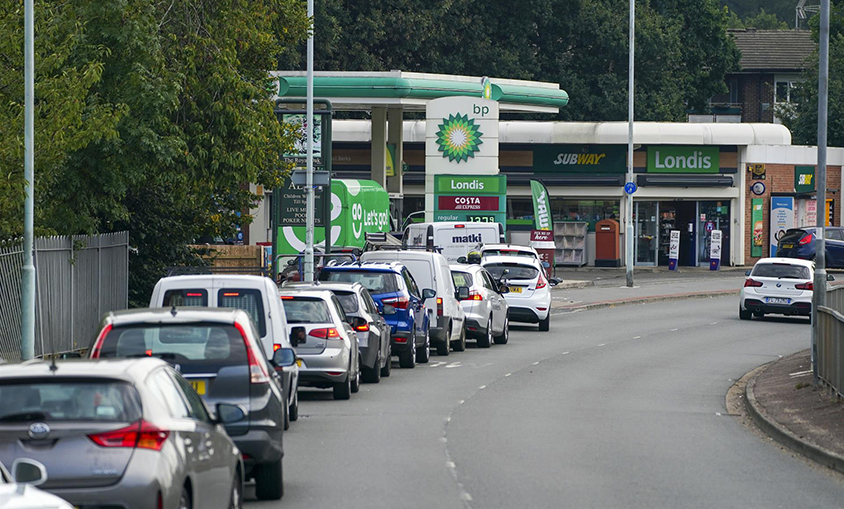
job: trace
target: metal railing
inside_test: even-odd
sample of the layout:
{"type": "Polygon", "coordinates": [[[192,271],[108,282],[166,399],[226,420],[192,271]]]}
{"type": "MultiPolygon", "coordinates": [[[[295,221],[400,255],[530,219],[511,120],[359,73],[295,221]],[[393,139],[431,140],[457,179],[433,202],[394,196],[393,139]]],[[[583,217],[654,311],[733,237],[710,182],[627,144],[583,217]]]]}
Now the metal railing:
{"type": "Polygon", "coordinates": [[[826,294],[826,306],[819,306],[817,315],[818,319],[817,358],[818,375],[822,382],[830,386],[840,397],[844,397],[844,286],[829,288],[826,294]]]}
{"type": "MultiPolygon", "coordinates": [[[[35,355],[70,352],[86,348],[96,333],[102,315],[109,311],[128,308],[128,231],[93,236],[47,237],[35,239],[34,252],[36,271],[36,330],[35,355]]],[[[23,262],[23,243],[17,242],[0,249],[0,358],[7,361],[18,361],[20,357],[21,325],[21,269],[23,262]]]]}

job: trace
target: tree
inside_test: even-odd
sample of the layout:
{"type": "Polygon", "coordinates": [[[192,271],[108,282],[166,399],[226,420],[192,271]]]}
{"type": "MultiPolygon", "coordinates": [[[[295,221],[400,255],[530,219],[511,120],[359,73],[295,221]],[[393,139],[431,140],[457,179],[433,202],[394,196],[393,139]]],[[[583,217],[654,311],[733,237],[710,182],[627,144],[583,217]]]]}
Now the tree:
{"type": "Polygon", "coordinates": [[[752,27],[758,29],[764,30],[789,29],[788,25],[784,21],[780,21],[776,15],[772,13],[767,13],[763,7],[755,16],[749,16],[745,19],[744,24],[747,27],[752,27]]]}

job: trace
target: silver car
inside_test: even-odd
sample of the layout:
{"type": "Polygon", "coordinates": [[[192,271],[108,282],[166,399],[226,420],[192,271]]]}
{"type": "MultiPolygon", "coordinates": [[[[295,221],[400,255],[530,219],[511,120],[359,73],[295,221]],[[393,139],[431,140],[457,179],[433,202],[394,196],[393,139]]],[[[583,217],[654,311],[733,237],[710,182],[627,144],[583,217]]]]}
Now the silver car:
{"type": "Polygon", "coordinates": [[[509,337],[509,307],[503,295],[508,292],[508,287],[497,284],[494,278],[480,265],[470,264],[451,265],[452,276],[455,288],[462,294],[460,302],[466,317],[466,326],[467,336],[476,339],[479,347],[488,349],[492,342],[499,344],[507,344],[509,337]],[[461,289],[468,288],[468,293],[461,289]]]}
{"type": "Polygon", "coordinates": [[[358,339],[336,295],[327,290],[296,289],[282,287],[279,293],[284,305],[290,337],[290,341],[301,363],[299,367],[299,386],[306,386],[333,389],[334,399],[342,400],[349,399],[351,394],[360,391],[361,368],[358,339]]]}
{"type": "Polygon", "coordinates": [[[244,411],[236,405],[218,404],[213,415],[192,387],[174,369],[161,359],[144,358],[128,360],[71,361],[51,365],[45,361],[0,366],[0,461],[11,465],[16,458],[26,457],[45,465],[47,480],[39,487],[80,507],[120,507],[128,509],[226,508],[242,506],[243,466],[239,451],[225,431],[223,424],[244,419],[244,411]]]}

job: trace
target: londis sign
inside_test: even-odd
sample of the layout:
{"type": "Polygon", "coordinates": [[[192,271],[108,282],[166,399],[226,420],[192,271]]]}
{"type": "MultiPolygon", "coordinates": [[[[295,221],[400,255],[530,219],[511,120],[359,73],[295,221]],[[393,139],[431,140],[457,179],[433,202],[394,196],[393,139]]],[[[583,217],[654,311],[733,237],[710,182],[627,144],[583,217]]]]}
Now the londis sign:
{"type": "Polygon", "coordinates": [[[435,193],[443,195],[495,195],[502,194],[506,189],[506,177],[502,176],[475,176],[453,175],[436,175],[436,180],[435,193]]]}
{"type": "Polygon", "coordinates": [[[681,173],[685,174],[696,173],[720,173],[720,152],[718,147],[708,146],[648,146],[647,171],[651,173],[681,173]]]}

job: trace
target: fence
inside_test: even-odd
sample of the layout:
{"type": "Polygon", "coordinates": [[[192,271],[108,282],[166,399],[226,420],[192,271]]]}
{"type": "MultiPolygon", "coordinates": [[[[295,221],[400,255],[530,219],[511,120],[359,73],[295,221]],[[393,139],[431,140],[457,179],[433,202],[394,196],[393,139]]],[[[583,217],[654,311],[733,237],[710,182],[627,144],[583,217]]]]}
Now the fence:
{"type": "MultiPolygon", "coordinates": [[[[128,231],[92,236],[48,237],[35,239],[34,259],[36,270],[36,323],[35,354],[69,352],[87,347],[96,333],[102,315],[108,311],[128,308],[128,231]]],[[[24,257],[22,242],[0,249],[0,358],[7,361],[20,360],[21,320],[21,269],[24,257]]]]}
{"type": "Polygon", "coordinates": [[[819,306],[817,315],[819,332],[817,340],[817,352],[818,374],[821,380],[832,387],[840,397],[844,397],[844,287],[831,288],[826,295],[826,306],[819,306]]]}

